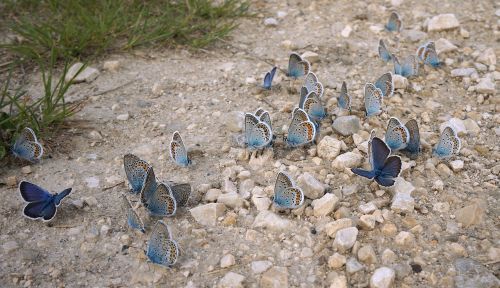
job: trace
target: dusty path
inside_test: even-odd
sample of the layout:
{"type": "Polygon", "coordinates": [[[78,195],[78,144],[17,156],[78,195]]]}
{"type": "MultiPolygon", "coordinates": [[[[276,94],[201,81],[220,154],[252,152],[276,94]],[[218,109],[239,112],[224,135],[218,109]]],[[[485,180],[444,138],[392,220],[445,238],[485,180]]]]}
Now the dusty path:
{"type": "MultiPolygon", "coordinates": [[[[78,124],[56,140],[58,146],[39,164],[31,166],[31,173],[24,175],[20,163],[11,161],[0,169],[2,181],[12,176],[34,182],[55,192],[71,186],[75,190],[60,208],[57,216],[50,226],[21,217],[22,202],[16,188],[2,186],[0,253],[0,287],[209,287],[242,281],[244,286],[256,287],[274,282],[279,286],[306,287],[366,287],[375,269],[384,266],[395,270],[395,287],[454,287],[474,278],[464,275],[461,257],[475,260],[478,275],[488,284],[480,287],[497,287],[500,255],[498,176],[500,172],[498,94],[476,93],[472,87],[487,77],[498,82],[500,73],[496,61],[487,66],[479,60],[488,48],[499,55],[499,5],[489,1],[466,1],[458,6],[456,1],[403,1],[396,9],[402,15],[405,31],[399,37],[376,29],[385,23],[392,5],[382,0],[369,5],[352,1],[314,1],[310,4],[280,0],[270,2],[256,1],[252,7],[259,13],[257,18],[244,19],[231,40],[207,51],[174,50],[146,53],[145,57],[114,55],[104,60],[119,60],[120,66],[116,72],[104,71],[93,83],[75,85],[70,92],[69,100],[90,99],[83,110],[74,117],[78,124]],[[447,39],[458,48],[439,56],[448,64],[438,71],[428,68],[386,102],[387,112],[377,120],[368,121],[361,116],[362,130],[345,138],[331,129],[331,119],[324,120],[320,138],[330,136],[346,143],[343,151],[365,156],[362,144],[373,127],[382,135],[388,116],[396,116],[404,121],[415,117],[419,122],[424,145],[423,154],[414,162],[403,156],[403,161],[411,166],[401,176],[413,186],[414,208],[401,212],[391,208],[393,188],[383,192],[375,185],[351,174],[347,169],[332,169],[331,160],[316,157],[316,148],[291,152],[275,147],[274,159],[252,161],[252,165],[242,157],[244,150],[237,145],[238,111],[251,112],[260,107],[270,110],[275,132],[280,134],[299,98],[291,90],[299,88],[299,82],[291,83],[278,71],[279,88],[264,94],[256,87],[270,66],[254,56],[285,68],[290,51],[318,53],[313,69],[326,88],[325,97],[329,112],[334,110],[340,84],[346,80],[356,108],[361,107],[363,85],[393,68],[376,57],[378,38],[384,38],[389,47],[400,55],[410,55],[425,40],[447,39]],[[150,231],[141,236],[126,228],[125,212],[118,196],[126,190],[122,156],[131,151],[150,162],[159,178],[190,183],[195,188],[188,209],[205,203],[204,194],[211,187],[227,193],[238,188],[239,197],[222,200],[228,207],[216,226],[208,227],[197,223],[186,208],[167,220],[183,252],[178,264],[169,270],[147,265],[143,254],[150,231]],[[307,199],[305,209],[278,216],[285,229],[253,227],[258,212],[249,192],[271,195],[276,173],[285,169],[296,179],[307,170],[339,199],[334,211],[319,218],[307,199]],[[440,124],[453,117],[467,119],[461,154],[454,159],[463,160],[463,169],[430,158],[430,149],[437,140],[440,124]],[[194,166],[180,169],[170,161],[167,149],[171,133],[180,130],[185,142],[196,154],[194,166]],[[333,245],[335,235],[328,236],[340,219],[359,230],[353,249],[343,252],[333,245]],[[428,18],[443,13],[454,13],[461,25],[457,30],[439,32],[419,32],[428,18]],[[451,69],[475,67],[477,73],[469,77],[451,77],[451,69]],[[220,265],[221,258],[228,253],[234,257],[236,263],[224,269],[220,265]],[[267,17],[276,17],[279,25],[271,27],[262,24],[267,17]],[[364,215],[373,215],[374,227],[367,227],[364,215]],[[127,84],[116,91],[96,96],[100,92],[127,84]],[[373,210],[365,209],[366,202],[376,204],[373,210]]],[[[149,228],[155,222],[142,213],[149,228]]],[[[36,95],[39,82],[30,89],[36,95]]]]}

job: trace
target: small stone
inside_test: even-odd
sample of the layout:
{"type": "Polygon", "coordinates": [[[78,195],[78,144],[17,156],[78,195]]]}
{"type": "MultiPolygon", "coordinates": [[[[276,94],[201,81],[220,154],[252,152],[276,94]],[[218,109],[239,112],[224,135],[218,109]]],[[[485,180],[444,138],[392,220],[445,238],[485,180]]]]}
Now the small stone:
{"type": "Polygon", "coordinates": [[[338,253],[336,253],[328,258],[328,266],[333,269],[337,269],[342,267],[346,262],[346,258],[345,256],[338,253]]]}
{"type": "Polygon", "coordinates": [[[88,188],[98,188],[100,183],[100,182],[99,178],[95,177],[88,177],[84,179],[88,188]]]}
{"type": "Polygon", "coordinates": [[[337,231],[338,231],[345,228],[352,227],[354,224],[351,218],[343,218],[326,224],[325,227],[325,231],[329,237],[334,238],[336,235],[337,231]]]}
{"type": "Polygon", "coordinates": [[[17,177],[15,176],[9,176],[8,178],[7,176],[6,182],[7,186],[12,187],[18,186],[17,185],[17,177]]]}
{"type": "Polygon", "coordinates": [[[457,256],[467,256],[467,253],[464,247],[458,243],[449,243],[447,250],[452,251],[450,252],[457,256]]]}
{"type": "Polygon", "coordinates": [[[395,90],[396,89],[406,89],[408,86],[408,79],[405,77],[397,74],[393,74],[392,78],[393,80],[395,90]]]}
{"type": "Polygon", "coordinates": [[[243,130],[244,124],[245,113],[240,111],[234,111],[224,114],[227,115],[225,120],[225,124],[228,129],[232,132],[239,132],[243,130]]]}
{"type": "Polygon", "coordinates": [[[319,157],[331,161],[335,159],[339,154],[341,150],[342,142],[334,138],[329,136],[324,136],[321,140],[318,145],[317,152],[319,157]]]}
{"type": "Polygon", "coordinates": [[[258,211],[263,211],[268,210],[272,202],[271,201],[268,197],[264,197],[259,195],[253,195],[251,199],[253,204],[254,204],[258,211]]]}
{"type": "Polygon", "coordinates": [[[370,279],[370,288],[388,288],[392,287],[393,284],[395,279],[395,271],[392,269],[388,267],[381,267],[377,269],[376,269],[370,279]]]}
{"type": "Polygon", "coordinates": [[[120,61],[116,60],[111,60],[113,61],[105,61],[103,65],[103,69],[106,70],[113,72],[115,72],[119,69],[120,65],[120,61]]]}
{"type": "Polygon", "coordinates": [[[222,203],[226,206],[234,209],[234,208],[238,208],[243,207],[244,203],[244,199],[237,193],[236,192],[232,192],[230,193],[225,193],[220,195],[217,199],[217,203],[222,203]]]}
{"type": "Polygon", "coordinates": [[[347,196],[352,195],[358,193],[360,186],[356,184],[350,184],[352,185],[347,185],[342,187],[342,194],[343,196],[347,196]]]}
{"type": "Polygon", "coordinates": [[[366,264],[375,264],[377,261],[376,255],[373,247],[371,246],[373,245],[365,245],[359,249],[357,254],[358,256],[358,260],[366,264]]]}
{"type": "Polygon", "coordinates": [[[263,274],[261,279],[260,282],[260,287],[265,288],[273,288],[284,287],[284,288],[288,287],[288,271],[286,267],[272,267],[272,268],[268,270],[263,274]]]}
{"type": "Polygon", "coordinates": [[[8,241],[3,244],[2,245],[2,249],[3,249],[5,253],[9,253],[18,249],[19,247],[19,246],[17,242],[12,240],[13,241],[8,241]]]}
{"type": "Polygon", "coordinates": [[[106,225],[102,225],[100,229],[100,235],[106,236],[110,233],[111,227],[105,224],[106,225]]]}
{"type": "Polygon", "coordinates": [[[359,206],[359,211],[364,214],[368,214],[373,212],[378,209],[374,202],[368,202],[370,203],[363,204],[359,206]]]}
{"type": "Polygon", "coordinates": [[[456,259],[454,264],[456,272],[456,276],[454,278],[455,283],[455,287],[474,287],[489,288],[500,287],[500,280],[485,267],[478,262],[474,260],[467,258],[460,258],[456,259]]]}
{"type": "Polygon", "coordinates": [[[480,130],[480,128],[478,124],[473,119],[469,118],[468,118],[463,121],[463,123],[464,125],[468,134],[475,135],[479,134],[480,130]]]}
{"type": "Polygon", "coordinates": [[[314,253],[311,248],[307,247],[303,247],[301,251],[300,256],[302,258],[309,258],[313,256],[314,254],[314,253]]]}
{"type": "Polygon", "coordinates": [[[362,270],[364,267],[364,265],[358,262],[356,258],[352,257],[348,259],[346,263],[346,271],[351,274],[355,273],[362,270]]]}
{"type": "Polygon", "coordinates": [[[358,233],[358,229],[355,227],[348,227],[350,228],[345,228],[338,231],[337,231],[333,245],[335,247],[342,251],[345,251],[349,249],[353,246],[356,241],[358,233]]]}
{"type": "Polygon", "coordinates": [[[440,31],[453,29],[458,28],[460,24],[455,15],[453,14],[440,14],[438,15],[433,17],[429,20],[428,24],[427,29],[429,32],[436,31],[440,31]]]}
{"type": "Polygon", "coordinates": [[[395,263],[397,259],[397,255],[391,250],[390,249],[386,249],[382,252],[381,259],[383,264],[386,265],[390,264],[395,263]]]}
{"type": "Polygon", "coordinates": [[[274,18],[266,18],[264,21],[264,25],[270,27],[274,27],[278,25],[278,21],[274,18]]]}
{"type": "Polygon", "coordinates": [[[348,38],[350,35],[352,31],[352,27],[350,25],[346,25],[342,31],[341,32],[341,36],[345,38],[348,38]]]}
{"type": "Polygon", "coordinates": [[[72,200],[71,203],[73,206],[79,209],[82,209],[84,206],[84,201],[81,199],[74,199],[76,200],[72,200]]]}
{"type": "Polygon", "coordinates": [[[477,61],[484,64],[489,66],[492,65],[496,65],[496,61],[497,62],[495,50],[492,48],[488,48],[478,56],[477,61]]]}
{"type": "Polygon", "coordinates": [[[319,54],[316,53],[311,51],[305,51],[301,56],[301,58],[307,60],[310,64],[316,63],[320,61],[319,54]]]}
{"type": "Polygon", "coordinates": [[[491,77],[487,76],[487,77],[482,78],[476,86],[476,89],[475,89],[478,93],[489,94],[495,94],[496,89],[495,84],[496,83],[492,81],[491,77]]]}
{"type": "Polygon", "coordinates": [[[333,123],[333,128],[339,133],[344,136],[348,136],[358,132],[361,128],[360,121],[358,117],[354,115],[349,115],[347,116],[341,116],[336,118],[333,123]]]}
{"type": "Polygon", "coordinates": [[[359,221],[359,226],[364,230],[372,230],[375,228],[376,222],[375,217],[372,215],[361,215],[359,221]]]}
{"type": "Polygon", "coordinates": [[[287,12],[283,11],[277,11],[276,16],[277,14],[277,17],[281,19],[286,17],[288,14],[287,12]]]}
{"type": "MultiPolygon", "coordinates": [[[[420,42],[427,38],[427,33],[423,32],[423,31],[411,29],[412,30],[403,30],[402,32],[402,36],[412,42],[420,42]]],[[[395,74],[394,76],[393,74],[393,80],[394,78],[395,74]]]]}
{"type": "Polygon", "coordinates": [[[234,256],[230,254],[227,254],[223,256],[220,261],[220,267],[222,268],[226,268],[235,265],[236,261],[234,256]]]}
{"type": "Polygon", "coordinates": [[[249,85],[253,85],[253,84],[257,83],[257,80],[253,77],[246,77],[245,79],[245,83],[249,85]]]}
{"type": "Polygon", "coordinates": [[[413,211],[415,203],[414,199],[411,195],[412,191],[416,188],[409,182],[399,177],[396,179],[395,188],[395,194],[392,200],[391,210],[398,212],[409,212],[413,211]]]}
{"type": "Polygon", "coordinates": [[[339,201],[338,197],[331,193],[327,193],[322,197],[313,201],[312,201],[311,205],[314,209],[314,216],[318,217],[322,216],[326,216],[332,212],[339,201]]]}
{"type": "Polygon", "coordinates": [[[31,166],[27,165],[29,166],[23,166],[21,169],[21,170],[23,174],[28,174],[32,173],[32,171],[31,166]]]}
{"type": "Polygon", "coordinates": [[[450,52],[454,52],[454,51],[458,50],[458,47],[453,44],[448,40],[443,38],[441,38],[436,41],[435,40],[435,45],[436,51],[438,54],[442,54],[450,52]]]}
{"type": "Polygon", "coordinates": [[[129,113],[123,113],[125,114],[121,114],[116,117],[116,119],[122,121],[126,121],[128,120],[130,116],[129,113]]]}
{"type": "Polygon", "coordinates": [[[292,50],[296,47],[295,46],[291,40],[283,40],[281,43],[281,47],[282,45],[285,49],[292,50]]]}
{"type": "Polygon", "coordinates": [[[450,164],[451,167],[454,172],[457,172],[462,170],[464,166],[464,161],[462,160],[453,160],[455,161],[451,161],[450,164]]]}
{"type": "Polygon", "coordinates": [[[270,211],[261,211],[256,217],[253,223],[253,228],[264,228],[268,229],[272,231],[287,231],[294,226],[290,220],[282,218],[274,213],[270,211]]]}
{"type": "Polygon", "coordinates": [[[472,204],[466,206],[455,211],[454,215],[457,221],[461,223],[466,227],[468,227],[472,225],[476,225],[482,222],[485,213],[486,207],[486,203],[481,200],[477,200],[472,202],[472,204]]]}
{"type": "Polygon", "coordinates": [[[266,271],[272,266],[272,262],[270,261],[265,260],[263,261],[253,261],[251,264],[251,269],[254,274],[260,274],[266,271]]]}
{"type": "Polygon", "coordinates": [[[207,202],[215,202],[217,199],[222,193],[223,192],[219,189],[209,189],[206,193],[204,197],[204,201],[207,202]]]}
{"type": "Polygon", "coordinates": [[[219,281],[218,286],[220,288],[242,288],[244,287],[243,282],[244,281],[246,277],[242,275],[233,272],[229,272],[225,274],[225,276],[219,281]]]}
{"type": "Polygon", "coordinates": [[[362,155],[352,152],[346,152],[346,153],[339,155],[332,163],[332,167],[337,170],[343,170],[346,168],[351,168],[356,167],[360,165],[363,158],[362,155]]]}
{"type": "Polygon", "coordinates": [[[89,67],[81,68],[85,65],[82,63],[74,63],[68,70],[66,75],[65,76],[65,81],[68,82],[72,81],[74,83],[88,82],[89,83],[96,79],[97,78],[99,74],[99,70],[95,69],[97,68],[89,67]],[[80,72],[78,75],[76,73],[80,72]]]}
{"type": "Polygon", "coordinates": [[[394,236],[396,234],[397,230],[397,228],[395,224],[391,223],[387,223],[382,226],[381,231],[385,236],[394,236]]]}
{"type": "Polygon", "coordinates": [[[457,68],[459,69],[455,69],[451,70],[451,76],[454,77],[470,77],[472,74],[477,73],[476,69],[474,68],[457,68]]]}
{"type": "Polygon", "coordinates": [[[223,216],[226,209],[225,205],[221,203],[208,203],[210,204],[200,205],[189,210],[191,214],[196,221],[202,225],[209,226],[215,226],[217,223],[217,218],[223,216]]]}
{"type": "Polygon", "coordinates": [[[311,174],[307,172],[304,173],[298,177],[298,184],[301,188],[304,193],[305,196],[310,199],[315,199],[319,198],[323,196],[325,192],[325,186],[320,182],[311,174]]]}
{"type": "Polygon", "coordinates": [[[395,238],[395,243],[400,246],[403,247],[408,248],[413,247],[413,246],[415,242],[415,238],[412,233],[405,231],[401,231],[395,238]]]}

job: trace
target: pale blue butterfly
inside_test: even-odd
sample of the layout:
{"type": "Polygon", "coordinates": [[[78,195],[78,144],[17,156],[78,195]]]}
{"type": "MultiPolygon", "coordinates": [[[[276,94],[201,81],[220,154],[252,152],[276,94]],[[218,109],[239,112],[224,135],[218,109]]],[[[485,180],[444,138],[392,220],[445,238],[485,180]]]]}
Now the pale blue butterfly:
{"type": "Polygon", "coordinates": [[[352,100],[350,95],[348,94],[347,89],[346,83],[347,82],[343,81],[341,88],[340,94],[337,100],[338,107],[342,109],[351,111],[352,107],[352,100]]]}
{"type": "Polygon", "coordinates": [[[173,134],[172,140],[170,143],[170,155],[173,161],[178,165],[183,167],[187,167],[191,162],[191,161],[188,156],[187,151],[184,144],[180,134],[177,130],[173,134]]]}
{"type": "Polygon", "coordinates": [[[386,72],[388,73],[385,73],[374,83],[375,87],[379,88],[382,92],[382,96],[385,97],[389,97],[393,95],[394,91],[394,85],[392,75],[390,72],[386,72]]]}
{"type": "Polygon", "coordinates": [[[131,188],[131,193],[132,191],[135,195],[141,191],[147,171],[151,166],[147,162],[132,154],[125,154],[124,157],[124,169],[131,188]]]}
{"type": "Polygon", "coordinates": [[[276,179],[274,190],[273,204],[277,207],[280,208],[294,209],[299,207],[303,204],[304,200],[304,194],[302,190],[294,184],[290,177],[284,172],[279,172],[276,179]]]}
{"type": "Polygon", "coordinates": [[[300,92],[299,107],[303,107],[303,106],[308,94],[313,92],[316,93],[313,91],[309,92],[307,88],[308,87],[302,86],[300,92]]]}
{"type": "Polygon", "coordinates": [[[391,54],[388,50],[383,40],[381,39],[380,38],[379,43],[378,49],[379,57],[385,62],[387,62],[391,60],[392,59],[391,54]]]}
{"type": "Polygon", "coordinates": [[[25,181],[21,181],[19,185],[19,190],[22,197],[24,201],[29,203],[24,207],[23,211],[23,215],[31,219],[38,219],[40,218],[44,221],[48,221],[52,220],[55,216],[57,211],[57,207],[61,204],[62,200],[72,192],[72,188],[66,189],[59,193],[53,194],[50,193],[44,189],[32,183],[25,181]]]}
{"type": "Polygon", "coordinates": [[[395,55],[392,55],[393,62],[394,66],[394,73],[401,76],[406,77],[416,76],[418,73],[418,69],[419,67],[417,59],[414,55],[411,55],[406,58],[402,65],[400,63],[398,59],[395,55]]]}
{"type": "Polygon", "coordinates": [[[272,82],[276,71],[277,69],[276,65],[275,67],[272,68],[271,71],[270,71],[265,74],[263,86],[264,89],[270,90],[272,86],[272,82]]]}
{"type": "Polygon", "coordinates": [[[254,114],[259,120],[260,121],[266,123],[272,130],[272,124],[269,112],[264,110],[265,109],[259,108],[254,114]]]}
{"type": "Polygon", "coordinates": [[[312,120],[318,122],[325,118],[327,114],[326,109],[322,104],[320,100],[315,92],[311,92],[307,97],[303,108],[312,120]]]}
{"type": "Polygon", "coordinates": [[[166,185],[162,183],[158,183],[156,178],[152,167],[151,166],[149,170],[148,170],[140,196],[142,204],[146,207],[149,213],[154,216],[173,216],[176,212],[177,204],[172,192],[171,188],[166,185]]]}
{"type": "Polygon", "coordinates": [[[450,157],[459,153],[461,146],[461,142],[455,130],[451,126],[447,126],[441,134],[439,141],[436,145],[433,150],[433,155],[439,158],[445,159],[450,157]]]}
{"type": "Polygon", "coordinates": [[[371,83],[367,83],[365,84],[364,95],[364,100],[366,115],[368,117],[379,115],[382,111],[382,91],[371,83]]]}
{"type": "Polygon", "coordinates": [[[316,127],[314,123],[310,119],[306,112],[302,109],[296,108],[292,115],[292,121],[289,127],[287,136],[285,137],[285,141],[288,146],[293,147],[304,145],[313,141],[316,135],[316,127]]]}
{"type": "Polygon", "coordinates": [[[125,195],[126,194],[122,194],[122,198],[127,210],[127,224],[133,229],[135,229],[143,233],[145,233],[145,227],[142,220],[140,218],[136,212],[133,208],[130,202],[125,195]]]}
{"type": "Polygon", "coordinates": [[[304,86],[302,87],[306,87],[307,91],[307,93],[313,92],[314,91],[318,96],[320,98],[322,97],[324,90],[323,86],[321,82],[319,82],[317,77],[313,72],[309,72],[306,77],[305,79],[304,86]]]}
{"type": "Polygon", "coordinates": [[[409,137],[410,137],[408,129],[400,122],[400,120],[395,117],[391,117],[388,122],[387,129],[385,135],[385,141],[391,150],[395,151],[403,149],[408,145],[409,141],[409,137]]]}
{"type": "Polygon", "coordinates": [[[418,155],[420,152],[420,140],[419,129],[417,121],[414,119],[410,119],[405,125],[405,126],[408,130],[409,134],[409,141],[405,149],[404,149],[409,155],[410,159],[415,159],[418,155]]]}
{"type": "Polygon", "coordinates": [[[423,56],[423,60],[424,64],[431,66],[435,68],[439,67],[441,64],[436,51],[435,48],[431,47],[428,46],[424,51],[423,56]]]}
{"type": "Polygon", "coordinates": [[[149,261],[156,264],[167,267],[171,267],[176,263],[179,256],[179,248],[177,242],[173,240],[170,230],[166,224],[162,221],[158,221],[154,227],[147,246],[146,256],[147,256],[149,261]]]}
{"type": "Polygon", "coordinates": [[[392,12],[389,18],[388,22],[385,26],[386,30],[387,30],[391,32],[398,32],[401,30],[402,22],[400,17],[398,13],[394,12],[392,12]]]}
{"type": "Polygon", "coordinates": [[[290,55],[288,67],[287,74],[288,77],[297,78],[306,75],[310,70],[310,65],[308,61],[301,58],[301,56],[296,53],[291,53],[290,55]]]}
{"type": "Polygon", "coordinates": [[[34,132],[31,128],[25,127],[16,140],[12,148],[12,151],[15,156],[26,160],[31,162],[35,162],[39,160],[42,156],[44,151],[42,145],[38,141],[34,132]]]}
{"type": "Polygon", "coordinates": [[[254,115],[250,113],[245,113],[245,140],[247,147],[251,150],[264,148],[271,143],[273,137],[271,127],[266,123],[261,121],[254,115]]]}
{"type": "Polygon", "coordinates": [[[187,203],[189,199],[192,189],[190,184],[188,183],[176,183],[169,181],[168,181],[164,184],[169,186],[172,192],[172,194],[176,202],[176,207],[181,207],[186,206],[187,203]]]}

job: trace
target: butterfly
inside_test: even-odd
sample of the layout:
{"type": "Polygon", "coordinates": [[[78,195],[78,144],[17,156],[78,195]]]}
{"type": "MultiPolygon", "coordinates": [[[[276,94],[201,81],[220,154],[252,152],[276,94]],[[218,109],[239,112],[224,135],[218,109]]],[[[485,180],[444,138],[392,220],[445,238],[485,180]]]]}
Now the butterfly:
{"type": "Polygon", "coordinates": [[[373,166],[373,159],[371,151],[372,141],[375,136],[375,129],[372,129],[370,133],[370,136],[368,142],[368,149],[367,154],[369,162],[372,168],[373,166]]]}
{"type": "Polygon", "coordinates": [[[170,155],[176,164],[183,167],[187,167],[191,162],[191,161],[188,156],[187,151],[185,147],[182,139],[179,132],[175,131],[173,134],[172,140],[170,143],[170,155]]]}
{"type": "Polygon", "coordinates": [[[388,73],[385,73],[374,83],[375,87],[379,88],[382,92],[382,96],[385,97],[389,97],[393,95],[394,91],[394,85],[392,75],[390,72],[386,72],[388,73]]]}
{"type": "Polygon", "coordinates": [[[416,55],[418,59],[419,60],[423,62],[424,60],[424,52],[428,47],[435,50],[435,45],[433,41],[428,41],[430,42],[427,42],[417,48],[416,55]]]}
{"type": "Polygon", "coordinates": [[[299,107],[303,107],[303,106],[308,94],[313,92],[316,93],[315,91],[309,92],[306,86],[302,86],[300,92],[299,107]]]}
{"type": "Polygon", "coordinates": [[[21,181],[19,188],[20,193],[24,201],[29,203],[23,208],[23,214],[27,217],[31,219],[35,219],[42,218],[43,222],[52,220],[55,216],[57,211],[57,207],[60,205],[62,200],[72,192],[72,188],[66,189],[59,193],[53,194],[50,193],[44,189],[32,183],[25,181],[21,181]]]}
{"type": "Polygon", "coordinates": [[[410,119],[405,125],[409,133],[409,141],[404,151],[408,152],[409,154],[410,159],[415,159],[418,155],[420,152],[420,142],[419,129],[417,121],[414,119],[410,119]]]}
{"type": "Polygon", "coordinates": [[[327,114],[325,108],[322,104],[320,100],[315,92],[310,92],[312,93],[309,93],[305,100],[303,108],[307,113],[312,120],[316,121],[320,121],[325,118],[327,114]]]}
{"type": "Polygon", "coordinates": [[[125,154],[124,157],[124,167],[127,178],[131,187],[131,191],[135,194],[139,193],[141,191],[146,174],[148,170],[151,166],[147,162],[132,154],[125,154]]]}
{"type": "Polygon", "coordinates": [[[254,114],[259,120],[260,121],[265,123],[268,124],[271,129],[272,129],[272,124],[269,112],[264,110],[265,109],[259,108],[254,114]]]}
{"type": "Polygon", "coordinates": [[[292,121],[290,125],[288,131],[288,135],[284,138],[287,145],[291,147],[295,147],[303,145],[309,143],[313,141],[316,135],[316,127],[314,123],[310,119],[307,113],[303,109],[299,108],[295,108],[292,115],[292,121]]]}
{"type": "Polygon", "coordinates": [[[188,183],[175,183],[168,181],[168,182],[164,184],[169,186],[172,192],[172,194],[176,202],[176,207],[181,207],[186,206],[187,203],[191,193],[191,185],[188,183]]]}
{"type": "Polygon", "coordinates": [[[414,76],[418,74],[418,67],[419,67],[417,59],[414,55],[411,55],[406,58],[402,65],[400,63],[397,57],[393,54],[392,57],[394,65],[394,73],[408,78],[409,77],[414,76]]]}
{"type": "Polygon", "coordinates": [[[438,57],[437,53],[435,49],[432,44],[432,46],[429,46],[424,50],[423,55],[423,60],[424,64],[429,65],[435,68],[439,67],[441,64],[441,63],[438,57]]]}
{"type": "Polygon", "coordinates": [[[283,208],[294,209],[299,207],[303,204],[304,200],[304,196],[303,192],[300,188],[295,186],[295,185],[291,179],[287,174],[283,172],[279,172],[277,176],[274,191],[273,204],[279,208],[283,208]]]}
{"type": "Polygon", "coordinates": [[[352,101],[351,97],[347,92],[347,88],[345,80],[342,84],[340,94],[337,100],[338,107],[342,109],[351,111],[352,107],[351,105],[352,101]]]}
{"type": "Polygon", "coordinates": [[[276,71],[277,69],[276,65],[275,67],[272,68],[271,71],[270,71],[265,74],[263,86],[264,89],[270,90],[272,86],[272,82],[276,71]]]}
{"type": "Polygon", "coordinates": [[[25,127],[16,140],[12,148],[12,151],[15,156],[26,160],[31,162],[35,162],[39,160],[43,154],[43,147],[38,141],[34,132],[31,128],[25,127]]]}
{"type": "Polygon", "coordinates": [[[317,93],[318,97],[322,97],[324,90],[323,86],[321,82],[319,82],[317,77],[313,72],[309,72],[306,76],[304,84],[303,88],[304,87],[306,87],[307,91],[307,93],[313,92],[313,91],[317,93]]]}
{"type": "Polygon", "coordinates": [[[407,146],[410,137],[408,129],[400,122],[400,120],[394,117],[391,117],[388,122],[387,129],[385,135],[385,141],[387,145],[390,149],[394,151],[403,149],[407,146]]]}
{"type": "Polygon", "coordinates": [[[400,17],[398,13],[394,12],[392,12],[389,18],[388,22],[385,26],[385,29],[391,32],[398,32],[401,30],[402,22],[400,17]]]}
{"type": "Polygon", "coordinates": [[[308,61],[301,58],[301,56],[296,53],[291,53],[290,55],[288,67],[287,74],[288,77],[297,78],[305,75],[309,73],[310,69],[310,65],[308,61]]]}
{"type": "Polygon", "coordinates": [[[142,220],[140,218],[136,212],[133,208],[130,202],[125,195],[126,194],[121,194],[122,198],[127,210],[127,222],[129,226],[130,227],[134,229],[138,230],[143,233],[145,233],[145,227],[142,220]]]}
{"type": "Polygon", "coordinates": [[[371,167],[370,171],[358,168],[352,168],[351,171],[358,175],[369,179],[373,179],[380,185],[388,187],[394,185],[395,181],[401,171],[401,160],[399,156],[389,156],[391,152],[389,148],[384,141],[377,137],[374,137],[371,141],[370,145],[371,161],[370,160],[371,167]]]}
{"type": "Polygon", "coordinates": [[[154,227],[147,246],[146,255],[149,261],[156,264],[168,267],[173,266],[177,261],[179,254],[179,248],[177,243],[172,237],[170,230],[166,224],[162,221],[158,221],[154,227]]]}
{"type": "Polygon", "coordinates": [[[439,158],[443,159],[448,158],[459,153],[461,146],[461,142],[455,130],[451,126],[447,126],[441,134],[439,141],[436,145],[433,150],[433,155],[439,158]]]}
{"type": "Polygon", "coordinates": [[[245,113],[245,140],[247,145],[251,150],[263,148],[270,144],[273,138],[271,127],[266,123],[260,120],[254,115],[250,113],[245,113]]]}
{"type": "Polygon", "coordinates": [[[383,111],[381,110],[382,104],[382,90],[376,87],[371,83],[367,83],[365,84],[364,95],[364,102],[365,106],[366,116],[369,117],[380,114],[383,111]]]}
{"type": "Polygon", "coordinates": [[[146,178],[144,182],[143,189],[141,190],[140,197],[142,203],[152,216],[171,216],[175,215],[177,204],[170,187],[162,183],[158,183],[156,178],[152,167],[150,167],[147,173],[146,178]]]}
{"type": "Polygon", "coordinates": [[[381,39],[380,38],[378,49],[379,56],[384,62],[388,62],[392,59],[391,55],[386,47],[386,46],[383,40],[381,39]]]}

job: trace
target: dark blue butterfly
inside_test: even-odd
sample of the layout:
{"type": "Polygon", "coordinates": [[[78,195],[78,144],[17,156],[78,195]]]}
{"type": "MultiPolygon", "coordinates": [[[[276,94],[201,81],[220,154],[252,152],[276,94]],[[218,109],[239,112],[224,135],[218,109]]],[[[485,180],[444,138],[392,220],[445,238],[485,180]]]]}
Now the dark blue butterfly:
{"type": "Polygon", "coordinates": [[[272,82],[276,71],[277,69],[276,65],[275,67],[272,68],[271,71],[267,72],[264,78],[263,88],[269,90],[270,90],[272,86],[272,82]]]}
{"type": "Polygon", "coordinates": [[[379,56],[384,62],[387,62],[391,60],[392,59],[391,55],[388,50],[383,40],[381,39],[380,39],[378,48],[379,56]]]}
{"type": "Polygon", "coordinates": [[[352,168],[351,171],[358,175],[369,179],[373,179],[380,185],[388,187],[394,185],[395,181],[401,171],[401,160],[399,156],[389,156],[391,151],[384,141],[377,137],[374,137],[371,142],[371,164],[372,166],[370,171],[358,168],[352,168]]]}
{"type": "Polygon", "coordinates": [[[389,18],[388,22],[385,26],[386,30],[387,30],[391,32],[398,32],[401,30],[402,22],[400,17],[398,13],[394,12],[392,12],[389,18]]]}
{"type": "Polygon", "coordinates": [[[27,217],[33,219],[37,219],[42,218],[43,221],[48,221],[52,220],[55,216],[57,211],[57,207],[60,205],[62,200],[72,192],[72,188],[66,189],[59,193],[53,194],[50,193],[44,189],[32,183],[26,181],[22,181],[19,186],[19,190],[22,197],[28,204],[24,207],[23,214],[27,217]]]}
{"type": "Polygon", "coordinates": [[[417,157],[421,150],[420,146],[420,142],[419,129],[417,121],[414,119],[410,119],[405,125],[408,130],[409,134],[409,141],[404,151],[408,152],[410,159],[414,159],[417,157]]]}

